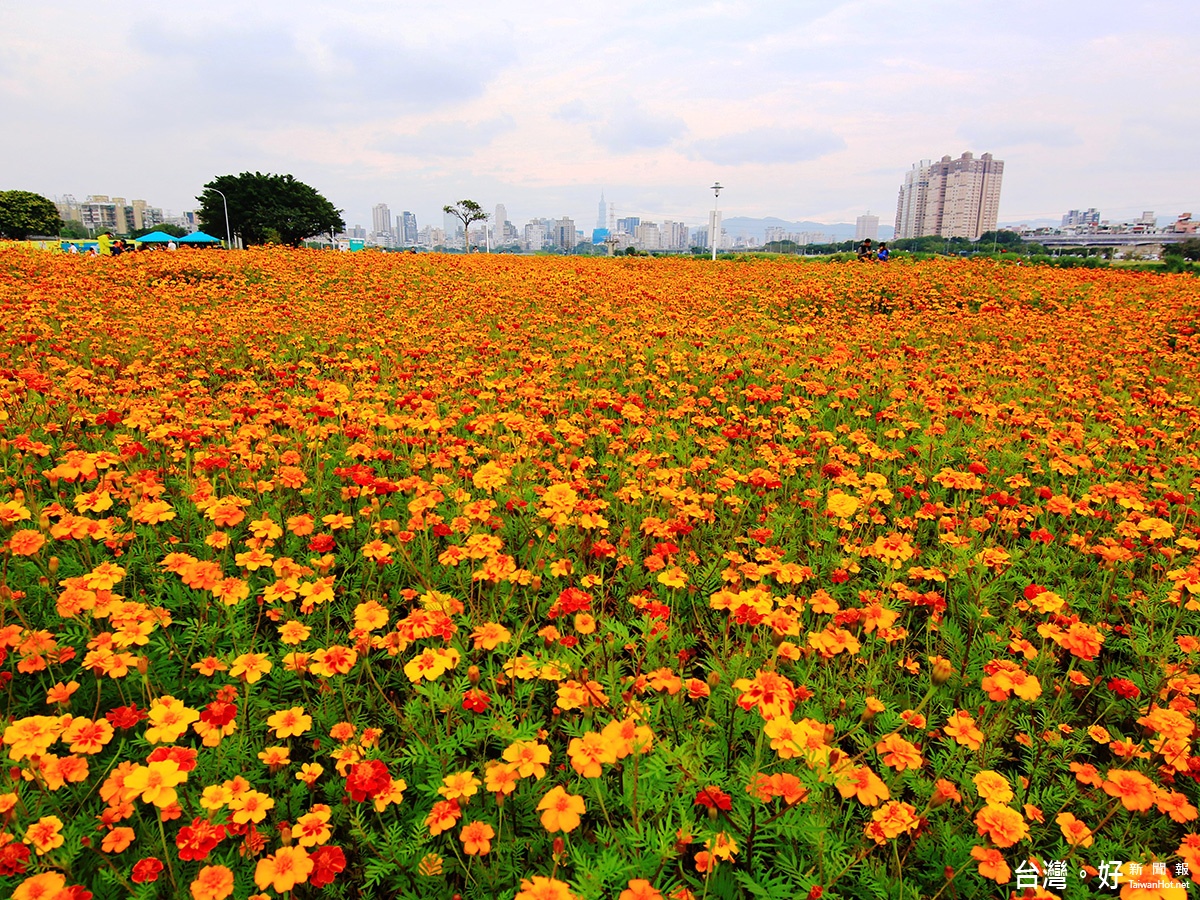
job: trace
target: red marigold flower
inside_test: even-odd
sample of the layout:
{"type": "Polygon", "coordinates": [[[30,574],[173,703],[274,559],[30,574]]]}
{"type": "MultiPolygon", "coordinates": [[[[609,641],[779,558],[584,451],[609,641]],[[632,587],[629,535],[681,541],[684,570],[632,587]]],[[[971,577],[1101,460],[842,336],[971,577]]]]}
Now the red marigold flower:
{"type": "Polygon", "coordinates": [[[694,805],[702,805],[709,809],[718,809],[724,811],[730,811],[732,806],[730,795],[716,786],[709,785],[697,793],[694,805]]]}
{"type": "Polygon", "coordinates": [[[206,859],[211,852],[226,835],[225,825],[214,824],[203,818],[198,817],[193,820],[192,824],[182,827],[176,839],[180,859],[200,861],[206,859]]]}
{"type": "Polygon", "coordinates": [[[335,540],[332,535],[324,534],[317,534],[312,537],[308,546],[309,550],[320,553],[325,553],[331,551],[335,545],[335,540]]]}
{"type": "Polygon", "coordinates": [[[347,862],[345,854],[341,847],[331,845],[324,845],[311,853],[310,858],[314,866],[309,882],[316,888],[321,888],[332,882],[338,873],[342,872],[346,867],[347,862]]]}
{"type": "Polygon", "coordinates": [[[115,728],[128,729],[134,727],[141,721],[147,718],[148,712],[144,710],[139,710],[135,702],[127,706],[118,707],[109,711],[105,717],[115,728]]]}
{"type": "Polygon", "coordinates": [[[1141,693],[1137,685],[1128,679],[1114,678],[1107,683],[1107,687],[1113,692],[1125,699],[1136,699],[1141,693]]]}
{"type": "Polygon", "coordinates": [[[12,842],[0,847],[0,876],[16,875],[25,873],[30,856],[30,848],[28,844],[12,842]]]}
{"type": "Polygon", "coordinates": [[[200,713],[200,721],[217,728],[221,728],[233,721],[236,717],[238,710],[236,705],[219,699],[209,703],[200,713]]]}
{"type": "Polygon", "coordinates": [[[162,862],[153,857],[141,859],[134,865],[131,878],[133,882],[139,884],[144,883],[148,883],[156,881],[164,867],[162,862]]]}
{"type": "Polygon", "coordinates": [[[174,746],[156,748],[147,759],[147,763],[165,761],[169,760],[175,762],[180,772],[189,772],[196,768],[197,753],[196,749],[174,746]]]}
{"type": "Polygon", "coordinates": [[[472,688],[463,694],[462,705],[463,709],[469,710],[478,713],[485,711],[489,704],[490,698],[488,694],[481,690],[472,688]]]}
{"type": "Polygon", "coordinates": [[[346,789],[352,799],[358,802],[373,798],[380,794],[391,790],[392,780],[385,763],[380,760],[369,760],[354,765],[346,777],[346,789]]]}

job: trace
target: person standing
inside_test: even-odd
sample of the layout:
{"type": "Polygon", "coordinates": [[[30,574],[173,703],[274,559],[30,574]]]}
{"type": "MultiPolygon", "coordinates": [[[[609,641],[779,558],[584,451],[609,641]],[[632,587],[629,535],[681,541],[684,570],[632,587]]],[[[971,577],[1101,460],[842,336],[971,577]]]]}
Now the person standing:
{"type": "Polygon", "coordinates": [[[98,252],[101,256],[112,256],[112,236],[107,231],[98,236],[97,240],[98,252]]]}

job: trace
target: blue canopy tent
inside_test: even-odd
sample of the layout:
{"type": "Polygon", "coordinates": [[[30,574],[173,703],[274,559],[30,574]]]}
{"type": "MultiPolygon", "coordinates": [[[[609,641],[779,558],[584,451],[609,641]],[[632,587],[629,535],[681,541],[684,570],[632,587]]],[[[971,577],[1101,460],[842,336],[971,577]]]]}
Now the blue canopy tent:
{"type": "Polygon", "coordinates": [[[201,231],[197,231],[179,239],[178,243],[182,245],[216,245],[224,243],[220,239],[207,234],[201,231]]]}
{"type": "Polygon", "coordinates": [[[133,239],[134,243],[143,244],[165,244],[172,241],[178,241],[179,239],[169,234],[159,231],[155,231],[148,234],[133,239]]]}

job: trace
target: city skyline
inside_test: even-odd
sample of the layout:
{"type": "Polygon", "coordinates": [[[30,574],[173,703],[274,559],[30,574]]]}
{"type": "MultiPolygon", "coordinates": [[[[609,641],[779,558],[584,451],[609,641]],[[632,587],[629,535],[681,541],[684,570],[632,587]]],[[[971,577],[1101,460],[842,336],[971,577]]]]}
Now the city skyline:
{"type": "Polygon", "coordinates": [[[50,194],[99,192],[149,198],[171,211],[192,208],[203,184],[217,175],[244,171],[287,172],[319,189],[353,223],[369,226],[372,206],[382,200],[429,222],[443,204],[471,197],[488,209],[504,202],[514,224],[544,213],[591,225],[601,188],[618,213],[704,224],[713,202],[709,184],[721,181],[726,214],[852,223],[865,210],[890,210],[901,176],[914,160],[988,151],[1008,164],[1000,221],[1055,218],[1083,202],[1116,219],[1154,208],[1170,215],[1200,205],[1200,190],[1189,160],[1200,133],[1200,113],[1162,72],[1163,61],[1188,59],[1200,33],[1200,10],[1183,2],[1038,4],[1015,0],[1000,13],[943,1],[922,5],[851,2],[731,4],[666,0],[652,8],[621,2],[596,8],[550,8],[518,0],[500,7],[468,2],[443,9],[408,3],[365,2],[348,9],[308,1],[131,8],[114,17],[103,7],[66,0],[52,5],[7,5],[0,41],[0,115],[9,127],[0,157],[5,186],[50,194]]]}

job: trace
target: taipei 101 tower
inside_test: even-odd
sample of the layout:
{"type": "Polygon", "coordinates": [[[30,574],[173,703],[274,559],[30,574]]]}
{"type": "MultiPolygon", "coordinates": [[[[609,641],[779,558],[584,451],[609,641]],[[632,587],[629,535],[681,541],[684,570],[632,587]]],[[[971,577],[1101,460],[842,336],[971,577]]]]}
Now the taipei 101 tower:
{"type": "Polygon", "coordinates": [[[607,206],[603,191],[599,202],[597,222],[592,234],[592,244],[597,245],[602,244],[609,234],[609,229],[607,223],[607,206]]]}

